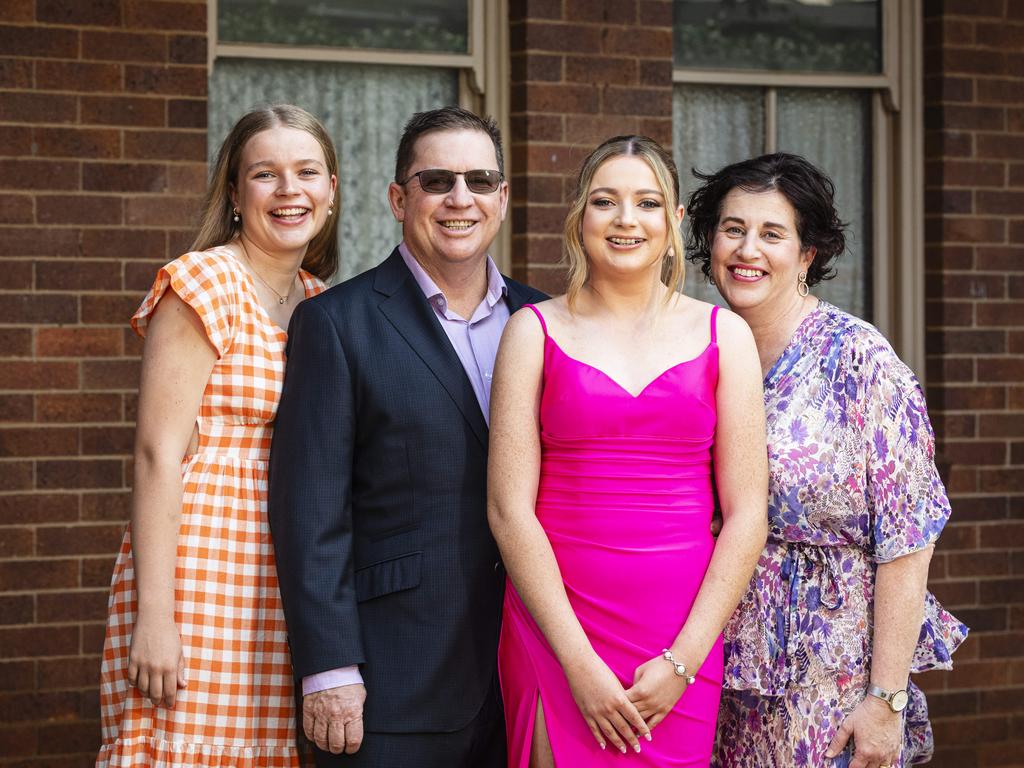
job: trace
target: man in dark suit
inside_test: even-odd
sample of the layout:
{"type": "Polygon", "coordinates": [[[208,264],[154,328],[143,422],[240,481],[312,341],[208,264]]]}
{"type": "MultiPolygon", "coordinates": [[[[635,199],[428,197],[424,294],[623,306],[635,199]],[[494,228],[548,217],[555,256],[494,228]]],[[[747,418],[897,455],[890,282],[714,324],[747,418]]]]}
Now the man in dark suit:
{"type": "Polygon", "coordinates": [[[440,768],[505,766],[504,727],[495,670],[504,575],[486,517],[487,412],[494,357],[504,322],[524,303],[545,298],[538,292],[501,276],[487,252],[504,218],[508,200],[500,136],[494,123],[456,107],[416,114],[406,126],[397,154],[395,182],[389,185],[390,206],[403,231],[403,241],[382,264],[298,306],[290,323],[286,379],[277,417],[270,466],[269,513],[295,673],[303,688],[303,730],[318,747],[317,765],[440,768]]]}

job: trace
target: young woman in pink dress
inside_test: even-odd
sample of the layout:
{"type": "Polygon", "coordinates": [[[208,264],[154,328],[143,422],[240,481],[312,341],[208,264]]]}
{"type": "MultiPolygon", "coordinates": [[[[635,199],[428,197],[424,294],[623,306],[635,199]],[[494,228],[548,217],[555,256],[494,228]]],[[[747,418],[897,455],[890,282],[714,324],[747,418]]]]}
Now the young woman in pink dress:
{"type": "Polygon", "coordinates": [[[619,765],[623,757],[636,766],[708,766],[723,675],[721,631],[746,587],[766,536],[767,465],[760,371],[752,334],[737,316],[680,294],[683,272],[677,173],[669,155],[654,141],[637,135],[606,140],[584,161],[565,228],[565,248],[570,266],[567,295],[516,312],[507,326],[497,360],[492,397],[488,516],[510,577],[504,608],[499,664],[509,738],[509,765],[517,768],[619,765]],[[723,513],[723,526],[717,542],[710,535],[714,479],[723,513]]]}

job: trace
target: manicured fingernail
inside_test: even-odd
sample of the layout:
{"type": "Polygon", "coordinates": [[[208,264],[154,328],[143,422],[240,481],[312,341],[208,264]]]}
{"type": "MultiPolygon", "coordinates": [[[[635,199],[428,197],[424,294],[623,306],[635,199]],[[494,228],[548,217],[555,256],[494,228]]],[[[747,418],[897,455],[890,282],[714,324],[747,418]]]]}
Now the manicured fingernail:
{"type": "Polygon", "coordinates": [[[625,746],[624,745],[620,747],[620,750],[622,754],[626,754],[627,752],[627,750],[625,746]]]}
{"type": "Polygon", "coordinates": [[[830,759],[835,757],[834,753],[830,751],[826,751],[825,756],[830,759]]]}
{"type": "Polygon", "coordinates": [[[634,745],[634,750],[636,753],[640,753],[641,751],[641,747],[639,744],[635,744],[637,745],[634,745]]]}
{"type": "Polygon", "coordinates": [[[646,732],[644,735],[645,738],[648,742],[652,741],[652,736],[650,732],[646,732]]]}
{"type": "Polygon", "coordinates": [[[604,742],[600,742],[599,745],[602,750],[604,750],[606,749],[606,745],[604,742]]]}

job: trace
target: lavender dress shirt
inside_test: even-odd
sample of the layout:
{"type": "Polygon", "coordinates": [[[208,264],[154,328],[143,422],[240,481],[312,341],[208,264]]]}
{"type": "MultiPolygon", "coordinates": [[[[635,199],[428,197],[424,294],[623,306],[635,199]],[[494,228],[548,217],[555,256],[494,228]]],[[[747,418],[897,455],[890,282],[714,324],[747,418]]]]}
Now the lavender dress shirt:
{"type": "MultiPolygon", "coordinates": [[[[502,333],[510,315],[505,299],[507,288],[499,271],[490,256],[486,257],[487,280],[487,293],[468,321],[448,308],[448,302],[442,291],[416,260],[403,242],[398,246],[401,256],[433,309],[458,356],[469,379],[485,419],[489,425],[489,407],[491,383],[496,355],[502,333]]],[[[302,683],[303,695],[341,686],[363,683],[357,664],[304,677],[302,683]]]]}

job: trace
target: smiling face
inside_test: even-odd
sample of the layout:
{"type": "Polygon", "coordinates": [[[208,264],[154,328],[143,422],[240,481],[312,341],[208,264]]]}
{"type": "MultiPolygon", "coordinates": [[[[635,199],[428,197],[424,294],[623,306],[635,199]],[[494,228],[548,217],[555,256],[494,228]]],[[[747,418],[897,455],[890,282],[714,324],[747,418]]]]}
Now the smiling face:
{"type": "Polygon", "coordinates": [[[241,232],[246,239],[267,254],[291,257],[304,255],[309,243],[323,227],[333,200],[337,179],[329,173],[321,146],[311,134],[299,129],[278,126],[258,133],[248,141],[241,152],[238,175],[231,191],[233,204],[241,216],[241,232]]]}
{"type": "MultiPolygon", "coordinates": [[[[599,167],[592,177],[582,221],[582,238],[592,274],[608,270],[619,273],[655,268],[660,276],[660,265],[667,249],[669,232],[665,209],[666,203],[655,174],[644,158],[622,154],[607,160],[599,167]]],[[[681,218],[682,208],[675,212],[676,218],[681,218]]]]}
{"type": "Polygon", "coordinates": [[[464,176],[458,175],[451,190],[446,193],[428,193],[422,189],[419,178],[412,175],[424,170],[439,169],[461,172],[479,169],[498,170],[495,149],[490,137],[485,132],[469,129],[434,131],[424,134],[416,141],[406,184],[392,183],[389,187],[389,198],[394,216],[402,224],[403,238],[413,256],[429,271],[444,271],[448,266],[482,261],[496,236],[506,213],[509,186],[503,180],[497,190],[490,193],[476,193],[469,190],[464,176]]]}
{"type": "Polygon", "coordinates": [[[815,255],[815,248],[802,249],[797,229],[795,210],[786,197],[776,190],[752,193],[736,187],[726,195],[722,202],[718,226],[711,249],[711,270],[716,286],[731,308],[742,315],[744,310],[765,308],[780,311],[800,298],[797,292],[798,275],[807,270],[815,255]]]}

